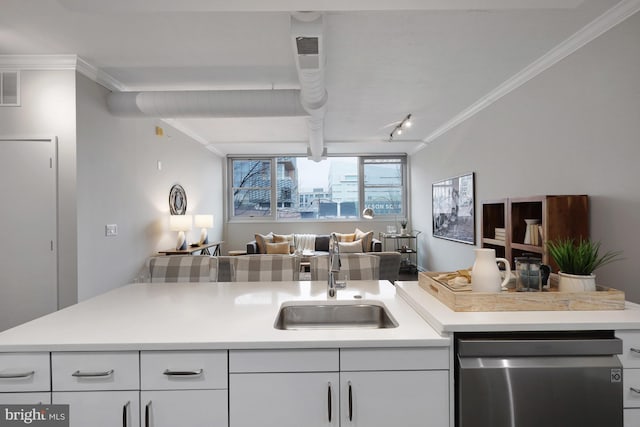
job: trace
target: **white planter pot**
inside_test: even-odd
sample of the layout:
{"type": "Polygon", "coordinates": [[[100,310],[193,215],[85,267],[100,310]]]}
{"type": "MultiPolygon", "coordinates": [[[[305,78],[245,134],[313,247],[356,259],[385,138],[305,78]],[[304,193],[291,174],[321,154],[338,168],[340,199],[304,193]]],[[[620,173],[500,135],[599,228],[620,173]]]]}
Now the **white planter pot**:
{"type": "Polygon", "coordinates": [[[576,275],[559,272],[558,290],[561,292],[588,292],[595,291],[596,289],[595,275],[576,275]]]}

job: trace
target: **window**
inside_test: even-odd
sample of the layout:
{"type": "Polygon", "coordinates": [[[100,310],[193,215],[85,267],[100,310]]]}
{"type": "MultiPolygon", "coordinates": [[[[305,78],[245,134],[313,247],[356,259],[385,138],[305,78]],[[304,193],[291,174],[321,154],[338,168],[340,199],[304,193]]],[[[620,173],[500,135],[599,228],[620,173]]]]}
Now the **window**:
{"type": "Polygon", "coordinates": [[[338,220],[359,219],[363,207],[372,207],[380,217],[402,215],[405,211],[405,174],[406,158],[402,156],[392,157],[331,157],[320,162],[314,162],[304,157],[289,156],[266,158],[230,158],[232,208],[229,218],[268,218],[280,220],[338,220]],[[275,212],[271,207],[274,200],[275,212]]]}
{"type": "Polygon", "coordinates": [[[377,215],[403,215],[404,173],[404,166],[405,162],[404,158],[362,158],[364,181],[364,207],[371,207],[377,215]]]}
{"type": "Polygon", "coordinates": [[[271,159],[231,159],[232,181],[232,191],[233,205],[232,217],[271,217],[271,159]]]}

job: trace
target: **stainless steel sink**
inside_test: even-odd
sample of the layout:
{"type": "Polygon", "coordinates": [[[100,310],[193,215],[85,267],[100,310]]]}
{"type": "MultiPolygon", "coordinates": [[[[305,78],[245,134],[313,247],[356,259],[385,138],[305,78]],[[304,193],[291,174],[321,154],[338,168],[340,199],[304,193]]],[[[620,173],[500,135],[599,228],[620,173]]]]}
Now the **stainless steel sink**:
{"type": "Polygon", "coordinates": [[[394,328],[398,326],[397,322],[381,303],[363,302],[355,304],[328,304],[324,303],[312,304],[283,304],[278,313],[274,327],[281,330],[314,329],[340,329],[363,328],[377,329],[386,328],[394,328]]]}

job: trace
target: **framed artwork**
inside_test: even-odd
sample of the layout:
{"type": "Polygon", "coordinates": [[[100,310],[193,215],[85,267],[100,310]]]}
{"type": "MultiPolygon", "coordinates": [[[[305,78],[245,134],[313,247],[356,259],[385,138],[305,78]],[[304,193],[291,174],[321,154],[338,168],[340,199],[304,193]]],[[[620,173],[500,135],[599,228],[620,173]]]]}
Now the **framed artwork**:
{"type": "Polygon", "coordinates": [[[469,244],[475,244],[475,240],[474,173],[467,174],[443,180],[432,184],[432,205],[433,227],[433,236],[436,237],[469,244]]]}
{"type": "Polygon", "coordinates": [[[170,190],[169,199],[170,215],[184,215],[186,212],[187,204],[187,200],[186,193],[182,186],[175,184],[170,190]]]}

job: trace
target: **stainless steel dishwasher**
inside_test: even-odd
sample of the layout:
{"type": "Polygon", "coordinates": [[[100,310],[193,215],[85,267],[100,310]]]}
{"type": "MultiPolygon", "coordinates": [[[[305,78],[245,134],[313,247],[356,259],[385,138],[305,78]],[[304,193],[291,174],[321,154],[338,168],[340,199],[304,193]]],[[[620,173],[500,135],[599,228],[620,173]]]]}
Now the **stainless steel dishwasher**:
{"type": "Polygon", "coordinates": [[[623,427],[623,415],[622,365],[615,354],[622,354],[622,342],[614,336],[612,330],[601,332],[496,334],[457,334],[455,342],[456,348],[456,427],[623,427]]]}

